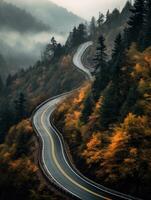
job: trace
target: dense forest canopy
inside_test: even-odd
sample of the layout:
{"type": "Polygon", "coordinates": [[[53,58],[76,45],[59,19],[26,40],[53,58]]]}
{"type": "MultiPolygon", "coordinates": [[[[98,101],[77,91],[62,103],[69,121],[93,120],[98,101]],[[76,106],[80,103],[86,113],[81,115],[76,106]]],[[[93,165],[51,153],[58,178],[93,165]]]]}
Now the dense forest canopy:
{"type": "MultiPolygon", "coordinates": [[[[129,1],[121,12],[115,9],[111,14],[109,10],[105,16],[99,12],[98,20],[93,17],[89,25],[82,23],[72,29],[64,46],[54,37],[50,37],[49,42],[45,47],[38,61],[28,69],[19,71],[13,75],[9,74],[5,81],[3,75],[3,68],[10,69],[3,55],[0,55],[0,145],[0,200],[15,198],[18,199],[59,199],[63,197],[56,196],[48,187],[48,184],[44,183],[38,175],[40,173],[37,163],[35,163],[35,154],[37,148],[30,119],[31,113],[38,104],[50,97],[72,89],[83,83],[83,86],[65,101],[59,105],[55,114],[55,123],[62,133],[69,146],[75,163],[79,170],[87,176],[108,187],[145,199],[149,200],[151,188],[150,189],[151,173],[151,151],[150,147],[151,133],[151,33],[151,23],[150,19],[151,13],[151,0],[135,0],[133,6],[129,1]],[[93,70],[94,82],[83,82],[84,78],[82,74],[76,70],[72,63],[72,57],[77,47],[82,43],[91,39],[95,44],[88,52],[87,59],[93,66],[93,70]]],[[[30,14],[28,19],[34,19],[30,14]]],[[[22,10],[24,16],[28,14],[22,10]]]]}

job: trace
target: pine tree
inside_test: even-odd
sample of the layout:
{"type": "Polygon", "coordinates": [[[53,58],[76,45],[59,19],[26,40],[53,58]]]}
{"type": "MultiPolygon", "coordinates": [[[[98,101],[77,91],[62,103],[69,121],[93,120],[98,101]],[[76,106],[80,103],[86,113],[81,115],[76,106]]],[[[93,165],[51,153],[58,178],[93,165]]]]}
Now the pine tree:
{"type": "Polygon", "coordinates": [[[92,38],[95,36],[96,32],[96,22],[95,17],[92,17],[90,24],[90,34],[92,38]]]}
{"type": "Polygon", "coordinates": [[[59,58],[64,52],[64,47],[59,43],[58,43],[55,50],[54,55],[55,58],[59,58]]]}
{"type": "Polygon", "coordinates": [[[84,108],[82,112],[81,119],[81,121],[85,123],[88,122],[89,117],[92,112],[94,104],[93,99],[92,93],[89,93],[87,97],[84,102],[84,108]]]}
{"type": "Polygon", "coordinates": [[[144,36],[144,41],[142,45],[143,50],[144,49],[150,46],[151,46],[151,0],[146,0],[146,7],[144,21],[144,30],[143,28],[144,36]]]}
{"type": "Polygon", "coordinates": [[[20,93],[19,98],[16,100],[15,100],[14,104],[15,102],[16,116],[16,121],[18,122],[19,121],[27,116],[26,107],[26,101],[25,97],[23,93],[20,93]]]}
{"type": "Polygon", "coordinates": [[[96,54],[94,59],[95,63],[95,80],[93,86],[93,93],[95,101],[99,97],[100,93],[105,87],[108,81],[109,75],[108,77],[109,73],[106,71],[108,71],[107,58],[106,49],[105,40],[103,36],[104,35],[101,35],[98,40],[98,46],[96,50],[96,54]]]}
{"type": "Polygon", "coordinates": [[[108,10],[106,14],[106,21],[108,21],[110,17],[110,11],[108,10]]]}
{"type": "Polygon", "coordinates": [[[117,89],[115,84],[113,83],[111,83],[108,87],[106,93],[104,95],[104,100],[100,109],[100,124],[102,128],[107,128],[110,124],[115,122],[117,119],[118,114],[120,109],[119,106],[119,102],[118,89],[117,89]]]}
{"type": "Polygon", "coordinates": [[[98,26],[100,29],[104,21],[104,15],[101,13],[99,13],[99,17],[97,21],[98,26]]]}
{"type": "Polygon", "coordinates": [[[115,40],[114,47],[112,54],[112,58],[110,62],[110,66],[112,66],[111,72],[111,79],[110,83],[106,89],[106,93],[104,95],[104,101],[102,104],[100,112],[101,117],[100,118],[100,123],[103,128],[109,127],[108,126],[109,124],[114,123],[117,119],[118,114],[119,116],[120,109],[127,95],[127,92],[129,88],[128,78],[129,80],[129,78],[127,70],[123,71],[123,67],[125,63],[126,59],[125,48],[123,44],[123,40],[121,34],[118,34],[115,40]]]}
{"type": "Polygon", "coordinates": [[[96,50],[96,54],[94,59],[95,63],[95,73],[99,70],[101,74],[103,69],[106,65],[106,61],[107,57],[106,50],[105,39],[103,35],[101,35],[98,40],[98,46],[96,50]]]}
{"type": "Polygon", "coordinates": [[[125,54],[125,50],[121,34],[118,34],[115,40],[114,44],[114,48],[112,52],[112,58],[111,62],[112,70],[112,80],[118,84],[120,76],[121,76],[121,69],[123,65],[124,61],[125,54]]]}
{"type": "Polygon", "coordinates": [[[86,35],[87,37],[86,32],[86,26],[83,24],[81,24],[78,26],[77,35],[78,44],[80,44],[86,41],[86,35]]]}
{"type": "Polygon", "coordinates": [[[144,20],[145,6],[145,0],[135,0],[135,2],[133,8],[131,9],[132,15],[129,20],[128,23],[129,27],[127,31],[128,37],[127,36],[128,42],[127,40],[128,48],[132,42],[138,42],[138,46],[140,44],[141,36],[141,31],[143,27],[144,20]]]}
{"type": "Polygon", "coordinates": [[[53,36],[51,39],[51,48],[54,52],[57,46],[57,42],[53,36]]]}
{"type": "Polygon", "coordinates": [[[77,32],[78,32],[76,27],[73,28],[72,39],[72,45],[75,46],[77,45],[78,41],[78,36],[77,32]]]}

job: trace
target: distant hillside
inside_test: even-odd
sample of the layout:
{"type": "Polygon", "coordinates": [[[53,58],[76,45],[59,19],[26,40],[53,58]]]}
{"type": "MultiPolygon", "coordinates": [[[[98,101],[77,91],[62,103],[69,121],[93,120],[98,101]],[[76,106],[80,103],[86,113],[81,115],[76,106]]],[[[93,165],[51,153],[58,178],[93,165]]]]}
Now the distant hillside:
{"type": "Polygon", "coordinates": [[[25,1],[15,0],[13,2],[10,0],[6,0],[32,13],[33,16],[42,21],[46,24],[51,26],[52,30],[52,31],[62,33],[60,32],[67,34],[72,29],[74,25],[77,25],[84,20],[66,9],[57,5],[50,1],[46,0],[41,1],[35,0],[31,1],[29,0],[25,1]]]}
{"type": "Polygon", "coordinates": [[[132,7],[132,5],[128,2],[127,2],[121,13],[116,9],[109,15],[107,20],[106,21],[103,26],[103,31],[105,36],[106,35],[107,44],[110,48],[110,50],[113,46],[113,42],[119,32],[122,32],[127,25],[127,22],[131,14],[130,10],[132,7]],[[111,31],[108,31],[109,30],[111,31]]]}
{"type": "Polygon", "coordinates": [[[112,189],[144,199],[149,200],[151,195],[150,180],[151,182],[151,150],[150,146],[151,136],[151,61],[151,6],[150,0],[143,1],[137,0],[132,7],[128,2],[121,13],[116,9],[112,14],[108,13],[106,22],[102,25],[93,27],[92,35],[94,40],[98,40],[96,44],[95,56],[89,55],[94,64],[94,82],[87,83],[79,90],[59,105],[58,110],[54,112],[55,123],[66,140],[68,144],[75,163],[80,171],[91,179],[112,189]],[[107,54],[106,49],[112,49],[111,56],[107,54]],[[107,37],[107,48],[105,41],[107,37]],[[114,39],[117,33],[116,39],[114,39]]]}
{"type": "MultiPolygon", "coordinates": [[[[122,32],[127,25],[127,22],[131,14],[130,10],[132,7],[132,6],[128,1],[121,12],[117,9],[114,9],[112,13],[109,13],[105,22],[101,28],[101,31],[104,35],[106,39],[106,43],[108,48],[108,53],[111,54],[111,51],[113,47],[114,41],[118,33],[122,32]]],[[[99,29],[99,33],[100,35],[100,31],[99,29]]]]}
{"type": "Polygon", "coordinates": [[[0,1],[0,28],[3,29],[9,29],[21,32],[34,31],[42,31],[50,29],[49,27],[45,25],[34,17],[31,14],[24,10],[17,7],[16,6],[9,3],[3,2],[5,1],[0,1]]]}

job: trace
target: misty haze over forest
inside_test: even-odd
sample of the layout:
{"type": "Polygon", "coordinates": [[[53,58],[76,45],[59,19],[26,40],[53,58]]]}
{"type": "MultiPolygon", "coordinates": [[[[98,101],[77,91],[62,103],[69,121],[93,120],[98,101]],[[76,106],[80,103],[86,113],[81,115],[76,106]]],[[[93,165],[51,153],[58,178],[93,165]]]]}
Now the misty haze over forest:
{"type": "MultiPolygon", "coordinates": [[[[6,64],[5,67],[5,74],[8,67],[10,72],[15,72],[19,68],[24,68],[34,64],[40,57],[44,47],[50,40],[52,36],[55,36],[56,40],[62,43],[64,43],[68,33],[73,27],[74,25],[78,25],[83,19],[69,12],[65,9],[58,6],[46,0],[40,2],[36,0],[31,2],[29,1],[22,1],[14,0],[13,2],[9,0],[1,0],[0,3],[0,60],[3,59],[6,64]],[[66,24],[62,23],[66,20],[66,24]],[[9,66],[11,62],[11,67],[9,66]]],[[[3,73],[3,69],[0,69],[0,72],[3,73]]]]}

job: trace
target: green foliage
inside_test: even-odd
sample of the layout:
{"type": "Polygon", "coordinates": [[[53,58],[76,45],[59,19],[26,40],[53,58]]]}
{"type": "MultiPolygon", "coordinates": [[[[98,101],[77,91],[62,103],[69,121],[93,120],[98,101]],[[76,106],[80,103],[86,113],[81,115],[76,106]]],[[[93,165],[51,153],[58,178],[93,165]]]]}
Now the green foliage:
{"type": "Polygon", "coordinates": [[[90,24],[90,34],[93,40],[94,36],[95,38],[96,30],[96,21],[95,17],[92,17],[90,24]]]}
{"type": "Polygon", "coordinates": [[[15,100],[14,104],[15,102],[16,117],[16,121],[18,122],[22,119],[26,118],[27,116],[27,108],[26,101],[25,97],[23,93],[20,93],[20,94],[17,100],[15,100]]]}
{"type": "Polygon", "coordinates": [[[86,27],[85,25],[81,23],[78,27],[74,27],[72,32],[70,32],[69,36],[66,43],[67,51],[74,47],[76,47],[81,44],[87,40],[87,34],[86,27]]]}
{"type": "Polygon", "coordinates": [[[140,50],[141,49],[144,43],[144,38],[145,30],[143,30],[144,25],[145,21],[146,2],[145,0],[135,0],[133,8],[131,10],[132,15],[131,16],[128,22],[128,28],[125,29],[125,39],[126,47],[130,47],[130,46],[132,42],[136,42],[140,50]]]}
{"type": "Polygon", "coordinates": [[[142,32],[143,32],[142,36],[144,37],[144,42],[143,40],[141,45],[142,49],[144,49],[150,46],[151,46],[151,20],[150,22],[151,16],[151,2],[150,0],[146,0],[145,14],[144,19],[144,24],[142,32]]]}
{"type": "Polygon", "coordinates": [[[107,128],[108,126],[113,124],[117,120],[121,104],[121,97],[119,97],[119,92],[117,87],[115,86],[117,85],[111,84],[108,88],[104,95],[104,100],[102,105],[100,109],[100,123],[102,127],[103,128],[107,128]]]}
{"type": "Polygon", "coordinates": [[[94,102],[92,93],[89,93],[84,102],[84,110],[83,108],[81,116],[81,120],[85,125],[88,121],[89,117],[92,112],[93,106],[94,106],[94,102]]]}
{"type": "Polygon", "coordinates": [[[98,26],[100,29],[104,21],[104,15],[101,13],[99,13],[99,17],[97,21],[98,26]]]}
{"type": "Polygon", "coordinates": [[[101,35],[98,40],[98,45],[96,50],[96,54],[94,59],[95,63],[95,80],[94,82],[92,91],[94,96],[95,101],[99,97],[100,93],[105,87],[108,81],[108,75],[110,74],[107,74],[108,69],[107,58],[106,49],[105,40],[103,36],[101,35]]]}

